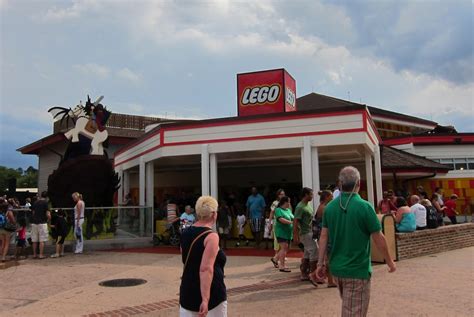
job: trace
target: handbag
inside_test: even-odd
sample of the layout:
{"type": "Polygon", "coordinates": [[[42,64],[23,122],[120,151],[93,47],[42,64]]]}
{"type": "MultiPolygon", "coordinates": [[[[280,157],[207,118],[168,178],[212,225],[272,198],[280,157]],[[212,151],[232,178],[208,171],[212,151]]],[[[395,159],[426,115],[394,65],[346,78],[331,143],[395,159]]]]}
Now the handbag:
{"type": "Polygon", "coordinates": [[[187,265],[188,261],[193,247],[195,243],[198,239],[204,235],[209,233],[212,232],[212,229],[207,229],[209,230],[206,230],[197,236],[192,242],[188,251],[184,265],[183,270],[183,275],[187,265]]]}
{"type": "Polygon", "coordinates": [[[14,232],[17,231],[18,227],[16,223],[13,223],[9,221],[7,221],[3,229],[6,231],[10,232],[14,232]]]}

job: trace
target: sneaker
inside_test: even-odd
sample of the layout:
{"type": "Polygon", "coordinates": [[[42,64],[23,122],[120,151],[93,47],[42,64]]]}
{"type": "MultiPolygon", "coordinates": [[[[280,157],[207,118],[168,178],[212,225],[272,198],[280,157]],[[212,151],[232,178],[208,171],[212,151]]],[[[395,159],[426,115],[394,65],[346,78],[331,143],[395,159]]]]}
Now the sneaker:
{"type": "Polygon", "coordinates": [[[249,246],[249,241],[247,239],[246,244],[246,246],[249,246]]]}
{"type": "Polygon", "coordinates": [[[49,257],[53,258],[57,258],[61,255],[54,253],[56,254],[53,254],[49,257]]]}
{"type": "Polygon", "coordinates": [[[80,251],[75,251],[74,254],[81,254],[84,252],[80,251]]]}
{"type": "Polygon", "coordinates": [[[240,243],[238,241],[235,246],[238,247],[240,246],[240,243]]]}
{"type": "Polygon", "coordinates": [[[66,254],[62,253],[61,252],[60,257],[64,257],[65,255],[66,254]]]}

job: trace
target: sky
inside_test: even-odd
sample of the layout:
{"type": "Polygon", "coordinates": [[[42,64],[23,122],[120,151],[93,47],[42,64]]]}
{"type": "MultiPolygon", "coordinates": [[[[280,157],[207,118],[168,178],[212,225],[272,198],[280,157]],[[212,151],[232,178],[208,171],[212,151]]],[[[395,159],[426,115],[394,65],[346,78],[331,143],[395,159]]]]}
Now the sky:
{"type": "Polygon", "coordinates": [[[473,23],[473,1],[265,1],[233,1],[217,0],[195,1],[123,1],[100,0],[66,1],[24,1],[0,0],[0,165],[16,168],[39,164],[35,155],[22,155],[15,150],[52,133],[52,118],[46,111],[53,106],[72,107],[89,94],[93,99],[104,94],[103,104],[116,113],[187,118],[208,118],[236,116],[236,73],[284,67],[297,80],[297,97],[315,92],[420,117],[446,125],[453,125],[461,132],[474,132],[473,95],[474,90],[473,23]]]}

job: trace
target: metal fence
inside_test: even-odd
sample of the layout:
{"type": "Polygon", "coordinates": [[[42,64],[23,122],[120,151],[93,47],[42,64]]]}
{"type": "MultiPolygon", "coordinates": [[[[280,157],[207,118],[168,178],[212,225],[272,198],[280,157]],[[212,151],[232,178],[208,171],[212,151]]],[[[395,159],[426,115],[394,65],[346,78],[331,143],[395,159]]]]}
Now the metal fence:
{"type": "MultiPolygon", "coordinates": [[[[153,237],[153,210],[151,207],[137,206],[120,206],[116,207],[91,207],[85,208],[85,217],[83,227],[84,239],[89,240],[96,240],[126,238],[153,237]]],[[[53,224],[58,216],[57,211],[60,209],[66,212],[66,221],[68,225],[68,233],[67,240],[73,240],[74,216],[74,208],[53,208],[51,214],[51,224],[53,224]]],[[[30,230],[31,210],[27,209],[13,209],[17,219],[24,218],[27,224],[27,230],[30,230]]],[[[50,230],[53,236],[54,231],[50,230]]]]}

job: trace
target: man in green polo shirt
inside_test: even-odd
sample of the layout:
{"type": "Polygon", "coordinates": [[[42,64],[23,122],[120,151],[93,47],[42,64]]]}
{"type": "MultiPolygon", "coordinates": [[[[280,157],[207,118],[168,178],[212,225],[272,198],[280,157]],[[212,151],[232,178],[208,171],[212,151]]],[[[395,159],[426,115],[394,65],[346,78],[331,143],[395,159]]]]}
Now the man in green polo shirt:
{"type": "Polygon", "coordinates": [[[304,254],[301,260],[300,270],[301,272],[301,281],[309,281],[309,274],[316,270],[316,267],[318,259],[318,251],[316,242],[313,238],[312,227],[311,229],[312,220],[314,216],[314,212],[312,204],[313,196],[313,190],[306,187],[302,191],[302,199],[296,207],[293,227],[294,233],[293,235],[295,244],[302,243],[304,248],[304,254]]]}
{"type": "Polygon", "coordinates": [[[360,173],[356,168],[350,166],[342,168],[338,177],[341,183],[341,194],[326,206],[323,218],[321,236],[319,242],[319,261],[316,273],[318,277],[324,277],[323,260],[326,255],[327,246],[330,245],[329,262],[330,271],[336,279],[342,301],[342,316],[367,316],[370,295],[370,283],[372,270],[371,261],[370,239],[372,238],[376,246],[382,253],[389,268],[389,272],[394,272],[396,267],[388,252],[386,241],[381,229],[381,225],[371,204],[361,198],[358,193],[360,186],[360,173]]]}

